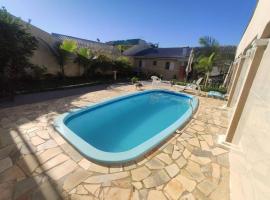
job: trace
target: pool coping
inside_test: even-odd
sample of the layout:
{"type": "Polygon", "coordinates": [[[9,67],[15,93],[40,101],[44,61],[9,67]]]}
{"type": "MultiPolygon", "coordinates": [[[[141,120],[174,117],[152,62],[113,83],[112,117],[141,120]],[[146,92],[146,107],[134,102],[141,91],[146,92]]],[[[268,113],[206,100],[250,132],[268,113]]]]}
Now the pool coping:
{"type": "Polygon", "coordinates": [[[87,158],[95,161],[99,163],[108,164],[123,164],[132,161],[141,157],[159,145],[170,136],[178,129],[186,125],[198,107],[199,99],[195,96],[178,92],[176,92],[164,89],[153,89],[149,90],[122,95],[111,99],[102,101],[79,109],[72,110],[61,115],[55,119],[54,124],[54,128],[76,149],[83,155],[87,158]],[[183,96],[191,99],[191,107],[176,121],[168,127],[154,136],[137,146],[127,151],[114,153],[110,152],[106,152],[98,149],[94,147],[90,144],[85,141],[68,128],[65,124],[65,120],[71,117],[80,113],[86,112],[91,109],[105,105],[120,100],[147,93],[150,93],[154,91],[158,91],[175,94],[179,96],[183,96]]]}

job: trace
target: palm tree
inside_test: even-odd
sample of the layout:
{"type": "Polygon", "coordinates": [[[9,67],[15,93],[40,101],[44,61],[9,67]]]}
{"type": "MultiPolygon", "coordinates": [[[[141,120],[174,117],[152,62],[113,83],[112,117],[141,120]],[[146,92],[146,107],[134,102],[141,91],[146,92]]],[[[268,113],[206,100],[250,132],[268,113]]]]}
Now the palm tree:
{"type": "Polygon", "coordinates": [[[204,72],[206,77],[205,78],[205,82],[204,86],[206,86],[207,85],[210,73],[212,71],[213,67],[214,60],[215,56],[215,53],[213,53],[209,56],[200,56],[198,60],[198,62],[195,66],[196,69],[200,72],[204,72]]]}
{"type": "Polygon", "coordinates": [[[76,63],[81,66],[83,66],[84,70],[84,73],[86,73],[87,69],[90,68],[94,57],[94,54],[93,53],[90,49],[86,48],[83,47],[83,48],[78,49],[76,53],[77,55],[74,61],[76,63]]]}
{"type": "Polygon", "coordinates": [[[210,36],[205,36],[200,38],[199,39],[199,44],[200,44],[202,48],[200,54],[200,55],[209,56],[214,52],[216,55],[218,52],[219,46],[219,42],[214,38],[210,36]]]}

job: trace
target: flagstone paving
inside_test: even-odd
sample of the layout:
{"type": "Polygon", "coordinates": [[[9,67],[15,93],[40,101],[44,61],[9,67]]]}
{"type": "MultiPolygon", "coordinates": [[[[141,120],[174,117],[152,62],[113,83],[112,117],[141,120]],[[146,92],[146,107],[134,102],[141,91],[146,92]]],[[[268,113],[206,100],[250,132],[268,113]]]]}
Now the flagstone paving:
{"type": "Polygon", "coordinates": [[[78,96],[68,97],[34,104],[2,109],[0,115],[0,199],[108,199],[113,200],[142,199],[155,200],[176,199],[187,200],[200,199],[223,200],[229,199],[229,172],[228,149],[217,143],[218,137],[224,135],[227,127],[227,111],[221,108],[226,102],[210,98],[200,97],[200,104],[196,113],[185,127],[176,131],[168,140],[142,158],[131,163],[119,166],[104,166],[93,162],[85,158],[56,132],[52,125],[55,118],[61,114],[70,110],[82,107],[101,101],[105,99],[135,91],[134,85],[123,85],[114,89],[110,89],[97,91],[78,96]]]}

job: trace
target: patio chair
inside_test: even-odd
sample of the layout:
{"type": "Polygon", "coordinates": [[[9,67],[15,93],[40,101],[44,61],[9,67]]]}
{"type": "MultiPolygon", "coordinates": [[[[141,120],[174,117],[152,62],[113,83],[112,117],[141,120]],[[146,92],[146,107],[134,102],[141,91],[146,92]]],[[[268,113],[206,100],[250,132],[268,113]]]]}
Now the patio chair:
{"type": "Polygon", "coordinates": [[[197,95],[200,95],[201,90],[200,85],[201,81],[202,83],[203,78],[202,77],[200,78],[196,81],[193,81],[193,83],[190,83],[185,86],[183,86],[175,85],[175,87],[183,89],[180,91],[191,90],[192,90],[195,94],[197,90],[197,95]]]}
{"type": "Polygon", "coordinates": [[[151,76],[152,82],[152,87],[157,86],[161,83],[161,79],[156,76],[151,76]]]}

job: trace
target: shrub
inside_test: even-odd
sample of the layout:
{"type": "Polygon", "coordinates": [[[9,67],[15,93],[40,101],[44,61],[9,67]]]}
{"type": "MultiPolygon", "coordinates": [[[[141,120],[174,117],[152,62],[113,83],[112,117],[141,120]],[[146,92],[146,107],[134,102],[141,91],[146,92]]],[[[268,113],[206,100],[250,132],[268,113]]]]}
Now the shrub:
{"type": "Polygon", "coordinates": [[[139,81],[139,78],[137,77],[132,77],[131,80],[132,84],[134,84],[139,81]]]}
{"type": "Polygon", "coordinates": [[[227,93],[227,89],[224,87],[216,85],[211,85],[213,86],[205,86],[207,87],[203,86],[202,85],[201,90],[205,92],[214,91],[221,92],[219,93],[226,94],[227,93]]]}

